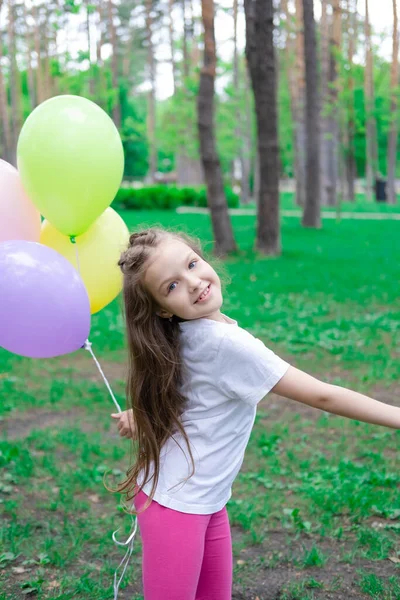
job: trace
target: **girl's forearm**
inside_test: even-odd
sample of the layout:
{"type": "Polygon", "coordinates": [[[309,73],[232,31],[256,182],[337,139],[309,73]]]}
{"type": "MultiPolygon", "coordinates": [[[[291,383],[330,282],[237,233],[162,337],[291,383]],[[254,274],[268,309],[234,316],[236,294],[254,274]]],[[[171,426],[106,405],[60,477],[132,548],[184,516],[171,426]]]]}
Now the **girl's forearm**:
{"type": "Polygon", "coordinates": [[[400,407],[392,406],[378,401],[357,392],[335,385],[330,385],[328,394],[325,399],[324,404],[321,408],[331,413],[346,417],[351,419],[384,426],[396,429],[400,429],[400,407]]]}

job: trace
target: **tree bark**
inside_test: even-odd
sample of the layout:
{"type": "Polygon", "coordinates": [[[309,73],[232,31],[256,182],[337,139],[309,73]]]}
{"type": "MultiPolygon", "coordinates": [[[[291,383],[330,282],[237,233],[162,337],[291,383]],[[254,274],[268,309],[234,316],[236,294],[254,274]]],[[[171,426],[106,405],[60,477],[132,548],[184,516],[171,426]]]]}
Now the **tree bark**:
{"type": "Polygon", "coordinates": [[[355,140],[355,119],[354,96],[355,83],[353,71],[354,67],[353,60],[356,51],[357,29],[357,0],[354,0],[354,7],[351,0],[347,0],[347,23],[348,45],[348,62],[349,66],[348,87],[348,92],[349,96],[347,108],[348,112],[348,121],[345,130],[345,165],[346,181],[345,196],[347,201],[355,202],[355,190],[356,168],[354,140],[355,140]]]}
{"type": "MultiPolygon", "coordinates": [[[[296,186],[295,193],[295,201],[298,206],[304,205],[305,189],[306,189],[305,154],[304,149],[306,145],[305,136],[304,107],[304,55],[302,60],[303,68],[303,72],[302,76],[298,75],[297,67],[296,63],[297,59],[296,45],[303,43],[303,55],[304,53],[304,48],[303,26],[302,17],[303,11],[301,6],[301,17],[299,25],[299,15],[297,9],[295,15],[290,12],[287,0],[282,0],[282,8],[286,18],[286,33],[285,54],[286,70],[289,87],[290,103],[293,125],[294,167],[294,177],[296,186]],[[302,103],[300,107],[299,101],[298,79],[302,79],[303,84],[302,103]],[[301,36],[303,39],[302,43],[298,38],[301,36]],[[302,115],[298,114],[301,109],[302,115]]],[[[296,9],[298,8],[298,0],[295,5],[296,9]]]]}
{"type": "Polygon", "coordinates": [[[27,8],[25,2],[23,5],[25,25],[26,25],[26,49],[27,71],[27,81],[29,104],[30,110],[33,110],[35,108],[36,104],[35,83],[33,70],[32,65],[32,57],[31,55],[33,47],[33,40],[32,31],[29,27],[28,22],[28,13],[27,8]]]}
{"type": "Polygon", "coordinates": [[[232,180],[233,186],[238,184],[240,189],[240,200],[245,203],[249,202],[249,171],[247,167],[245,155],[246,151],[243,128],[243,121],[245,117],[240,107],[240,100],[246,92],[243,88],[239,64],[239,57],[237,40],[238,24],[238,0],[233,0],[233,23],[234,34],[233,39],[234,43],[233,62],[233,90],[235,102],[235,125],[234,138],[239,144],[237,151],[237,156],[233,159],[232,180]],[[240,173],[238,178],[236,178],[238,164],[240,173]]]}
{"type": "Polygon", "coordinates": [[[304,30],[305,63],[306,83],[306,124],[307,146],[306,173],[306,199],[302,221],[304,227],[320,228],[321,224],[320,203],[320,155],[319,151],[320,131],[320,106],[318,88],[317,55],[317,51],[313,5],[313,0],[303,0],[304,30]]]}
{"type": "Polygon", "coordinates": [[[257,228],[256,249],[267,255],[278,255],[281,249],[279,214],[279,156],[277,122],[277,82],[276,63],[273,39],[274,28],[273,21],[273,0],[245,0],[246,32],[246,55],[249,67],[255,101],[256,118],[257,122],[259,167],[260,177],[260,189],[257,207],[257,228]]]}
{"type": "Polygon", "coordinates": [[[251,165],[252,143],[252,109],[250,95],[250,83],[249,79],[247,62],[245,59],[243,66],[243,90],[245,107],[244,112],[244,128],[243,132],[241,157],[242,165],[241,201],[242,204],[248,204],[251,200],[250,181],[251,165]]]}
{"type": "Polygon", "coordinates": [[[326,193],[327,204],[333,207],[337,203],[339,164],[339,122],[338,99],[338,68],[336,55],[340,47],[340,9],[339,0],[332,0],[333,18],[332,27],[330,28],[329,51],[328,90],[328,103],[327,101],[328,114],[326,121],[328,137],[326,141],[327,156],[326,173],[327,178],[326,193]]]}
{"type": "Polygon", "coordinates": [[[208,202],[210,209],[215,243],[214,252],[220,256],[236,250],[232,227],[228,212],[219,158],[217,153],[214,126],[214,95],[216,64],[216,54],[214,24],[214,0],[202,0],[202,18],[204,29],[204,64],[201,70],[198,98],[198,126],[201,154],[207,189],[208,202]]]}
{"type": "Polygon", "coordinates": [[[169,37],[171,57],[171,61],[173,80],[173,94],[176,91],[178,82],[178,72],[177,65],[175,57],[175,48],[174,31],[173,12],[174,0],[168,0],[168,23],[169,37]]]}
{"type": "Polygon", "coordinates": [[[296,204],[300,206],[304,206],[306,193],[306,163],[304,150],[306,146],[305,111],[305,77],[304,54],[304,39],[303,16],[303,9],[301,0],[295,0],[295,7],[296,12],[295,21],[296,25],[295,48],[295,54],[296,58],[295,63],[294,86],[295,124],[295,162],[296,184],[296,204]]]}
{"type": "Polygon", "coordinates": [[[91,21],[90,16],[93,9],[92,8],[93,4],[89,3],[89,0],[85,0],[86,22],[87,50],[88,54],[89,68],[89,80],[88,82],[89,94],[94,100],[95,94],[95,84],[94,75],[92,67],[91,50],[92,43],[91,40],[91,21]]]}
{"type": "MultiPolygon", "coordinates": [[[[2,63],[1,59],[3,54],[3,48],[1,43],[0,45],[0,114],[3,138],[2,142],[2,157],[8,162],[12,163],[12,141],[9,116],[8,105],[4,81],[3,72],[1,64],[2,63]]],[[[3,0],[0,0],[0,15],[3,7],[3,0]]]]}
{"type": "Polygon", "coordinates": [[[35,51],[37,64],[36,65],[36,95],[37,105],[44,101],[43,76],[42,62],[41,51],[41,45],[40,20],[39,7],[34,5],[32,9],[35,21],[34,40],[35,51]]]}
{"type": "Polygon", "coordinates": [[[106,91],[106,84],[104,75],[103,62],[101,53],[106,25],[105,9],[104,0],[97,0],[96,5],[98,16],[97,30],[98,34],[98,38],[96,44],[96,69],[97,75],[95,83],[95,88],[96,102],[105,110],[107,110],[106,91]]]}
{"type": "Polygon", "coordinates": [[[373,58],[371,40],[371,30],[369,20],[369,9],[368,0],[365,0],[365,34],[366,56],[365,81],[366,137],[367,154],[366,157],[366,194],[367,200],[372,201],[374,197],[374,185],[378,171],[377,129],[375,114],[374,115],[375,107],[374,87],[373,76],[373,58]]]}
{"type": "Polygon", "coordinates": [[[121,109],[119,89],[118,52],[116,30],[113,15],[113,5],[112,0],[108,0],[108,19],[110,39],[112,50],[111,62],[112,80],[112,84],[115,97],[113,102],[112,115],[115,124],[117,128],[121,128],[121,109]]]}
{"type": "Polygon", "coordinates": [[[327,8],[328,8],[328,0],[322,0],[321,5],[320,39],[321,65],[321,105],[320,128],[320,154],[321,176],[321,205],[328,205],[329,187],[329,161],[328,157],[329,153],[328,146],[329,146],[328,131],[328,118],[327,114],[329,110],[328,89],[329,59],[329,28],[330,26],[327,8]]]}
{"type": "Polygon", "coordinates": [[[390,90],[391,94],[390,109],[390,127],[388,139],[388,156],[387,161],[388,165],[387,190],[387,196],[389,204],[396,204],[397,200],[396,196],[395,183],[396,160],[397,150],[397,137],[398,133],[397,128],[398,109],[397,94],[396,94],[398,83],[398,62],[399,42],[398,19],[396,0],[393,0],[393,29],[392,52],[392,56],[390,90]]]}
{"type": "Polygon", "coordinates": [[[43,51],[43,79],[44,99],[49,99],[52,95],[52,81],[50,71],[50,45],[49,26],[50,12],[48,7],[45,7],[45,18],[41,34],[41,38],[43,51]]]}
{"type": "Polygon", "coordinates": [[[15,0],[8,0],[9,16],[8,25],[9,47],[10,73],[9,71],[10,79],[11,113],[11,125],[12,129],[11,136],[11,161],[13,165],[16,165],[16,152],[17,142],[22,123],[20,79],[16,60],[15,17],[15,0]]]}
{"type": "Polygon", "coordinates": [[[150,89],[148,93],[148,104],[147,131],[149,147],[149,169],[147,178],[152,184],[155,180],[155,175],[157,171],[157,157],[156,134],[156,100],[155,96],[156,82],[156,69],[153,42],[153,28],[152,5],[152,0],[146,0],[146,26],[147,48],[147,55],[148,75],[150,83],[150,89]]]}
{"type": "Polygon", "coordinates": [[[189,67],[190,61],[189,62],[188,40],[188,26],[186,10],[186,6],[187,0],[181,0],[182,4],[183,33],[183,74],[184,78],[188,77],[190,71],[189,67]]]}

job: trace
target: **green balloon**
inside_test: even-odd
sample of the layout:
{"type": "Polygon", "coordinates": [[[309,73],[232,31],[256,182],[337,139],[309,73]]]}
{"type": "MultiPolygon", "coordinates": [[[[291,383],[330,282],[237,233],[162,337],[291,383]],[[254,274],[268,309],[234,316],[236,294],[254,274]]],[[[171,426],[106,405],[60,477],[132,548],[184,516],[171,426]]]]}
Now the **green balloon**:
{"type": "Polygon", "coordinates": [[[23,126],[18,140],[17,155],[18,168],[23,185],[29,197],[45,218],[60,232],[70,236],[81,235],[97,219],[112,202],[121,184],[124,166],[124,155],[120,135],[111,118],[96,104],[82,97],[70,95],[63,95],[54,97],[40,104],[29,116],[23,126]]]}

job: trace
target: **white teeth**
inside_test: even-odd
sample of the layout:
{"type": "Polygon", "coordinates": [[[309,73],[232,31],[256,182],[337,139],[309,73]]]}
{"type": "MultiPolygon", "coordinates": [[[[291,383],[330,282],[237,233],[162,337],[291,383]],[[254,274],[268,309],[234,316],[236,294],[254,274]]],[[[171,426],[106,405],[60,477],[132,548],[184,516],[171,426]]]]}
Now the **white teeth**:
{"type": "Polygon", "coordinates": [[[209,286],[207,286],[207,287],[198,299],[199,300],[203,299],[207,294],[209,290],[209,286]]]}

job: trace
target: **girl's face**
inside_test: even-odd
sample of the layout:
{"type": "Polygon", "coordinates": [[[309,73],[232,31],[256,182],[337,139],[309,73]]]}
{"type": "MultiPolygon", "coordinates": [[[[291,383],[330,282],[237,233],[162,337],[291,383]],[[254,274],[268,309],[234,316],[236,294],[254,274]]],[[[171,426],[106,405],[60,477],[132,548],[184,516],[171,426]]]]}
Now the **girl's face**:
{"type": "Polygon", "coordinates": [[[186,320],[202,318],[209,318],[219,320],[220,310],[222,303],[221,284],[218,276],[212,267],[183,242],[175,239],[169,238],[162,242],[154,252],[149,261],[144,278],[144,284],[159,306],[157,313],[160,317],[168,318],[174,315],[186,320]]]}

